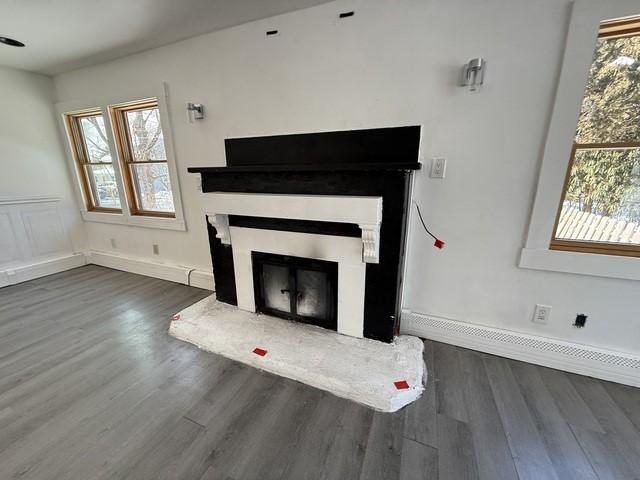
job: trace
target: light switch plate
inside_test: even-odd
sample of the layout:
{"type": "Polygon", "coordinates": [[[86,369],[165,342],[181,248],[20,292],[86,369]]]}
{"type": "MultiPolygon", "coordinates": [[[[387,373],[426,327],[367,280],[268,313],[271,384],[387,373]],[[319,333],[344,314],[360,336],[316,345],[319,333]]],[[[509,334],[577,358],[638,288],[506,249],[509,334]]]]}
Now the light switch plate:
{"type": "Polygon", "coordinates": [[[443,157],[435,157],[437,158],[432,158],[431,165],[430,177],[433,178],[441,178],[441,179],[445,178],[446,171],[446,167],[447,159],[443,157]]]}

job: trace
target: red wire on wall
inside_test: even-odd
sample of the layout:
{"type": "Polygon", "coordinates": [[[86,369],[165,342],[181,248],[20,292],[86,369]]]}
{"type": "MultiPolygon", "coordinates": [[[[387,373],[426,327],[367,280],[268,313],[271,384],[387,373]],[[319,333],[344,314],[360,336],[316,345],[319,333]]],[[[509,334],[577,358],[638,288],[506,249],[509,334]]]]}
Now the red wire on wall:
{"type": "Polygon", "coordinates": [[[424,229],[428,235],[432,237],[435,241],[434,243],[434,247],[441,249],[445,246],[445,242],[436,237],[435,235],[430,232],[425,223],[421,214],[421,211],[416,201],[412,202],[415,204],[419,217],[421,223],[424,229]]]}

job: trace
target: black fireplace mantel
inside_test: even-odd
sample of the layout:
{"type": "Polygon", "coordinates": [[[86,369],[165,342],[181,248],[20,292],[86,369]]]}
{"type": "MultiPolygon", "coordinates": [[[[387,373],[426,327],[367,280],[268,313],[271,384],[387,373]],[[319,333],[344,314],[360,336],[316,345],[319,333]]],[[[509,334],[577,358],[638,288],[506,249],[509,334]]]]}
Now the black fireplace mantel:
{"type": "Polygon", "coordinates": [[[337,163],[315,164],[285,164],[242,166],[210,167],[188,167],[188,173],[195,173],[218,174],[231,173],[290,172],[346,172],[369,171],[379,171],[418,170],[421,168],[421,164],[417,162],[387,162],[385,163],[337,163]]]}

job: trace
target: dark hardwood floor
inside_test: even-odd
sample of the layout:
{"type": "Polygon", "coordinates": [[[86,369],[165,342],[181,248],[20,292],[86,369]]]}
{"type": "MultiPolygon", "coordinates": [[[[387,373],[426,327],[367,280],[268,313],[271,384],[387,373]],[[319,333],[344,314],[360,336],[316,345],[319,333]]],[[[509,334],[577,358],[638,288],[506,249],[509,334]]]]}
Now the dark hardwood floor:
{"type": "Polygon", "coordinates": [[[640,478],[640,390],[427,341],[425,357],[430,375],[427,391],[419,401],[394,414],[383,414],[306,386],[201,351],[167,335],[170,314],[210,294],[200,289],[93,266],[88,266],[0,290],[0,479],[259,479],[405,479],[622,479],[640,478]]]}

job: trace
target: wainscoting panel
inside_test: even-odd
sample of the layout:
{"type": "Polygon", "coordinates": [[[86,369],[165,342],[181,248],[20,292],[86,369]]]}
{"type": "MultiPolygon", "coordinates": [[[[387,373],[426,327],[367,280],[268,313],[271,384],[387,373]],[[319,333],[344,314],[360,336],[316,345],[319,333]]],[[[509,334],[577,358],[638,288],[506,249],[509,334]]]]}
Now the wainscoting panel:
{"type": "Polygon", "coordinates": [[[17,283],[84,264],[84,257],[74,253],[70,238],[61,215],[59,205],[60,200],[55,197],[21,197],[7,198],[0,198],[0,286],[17,283]]]}
{"type": "Polygon", "coordinates": [[[9,212],[0,212],[0,265],[11,262],[18,261],[21,257],[20,250],[16,241],[16,237],[9,212]]]}
{"type": "Polygon", "coordinates": [[[52,205],[20,212],[30,248],[31,254],[34,258],[51,255],[58,255],[71,252],[71,245],[67,233],[65,229],[58,209],[56,205],[52,205]]]}

